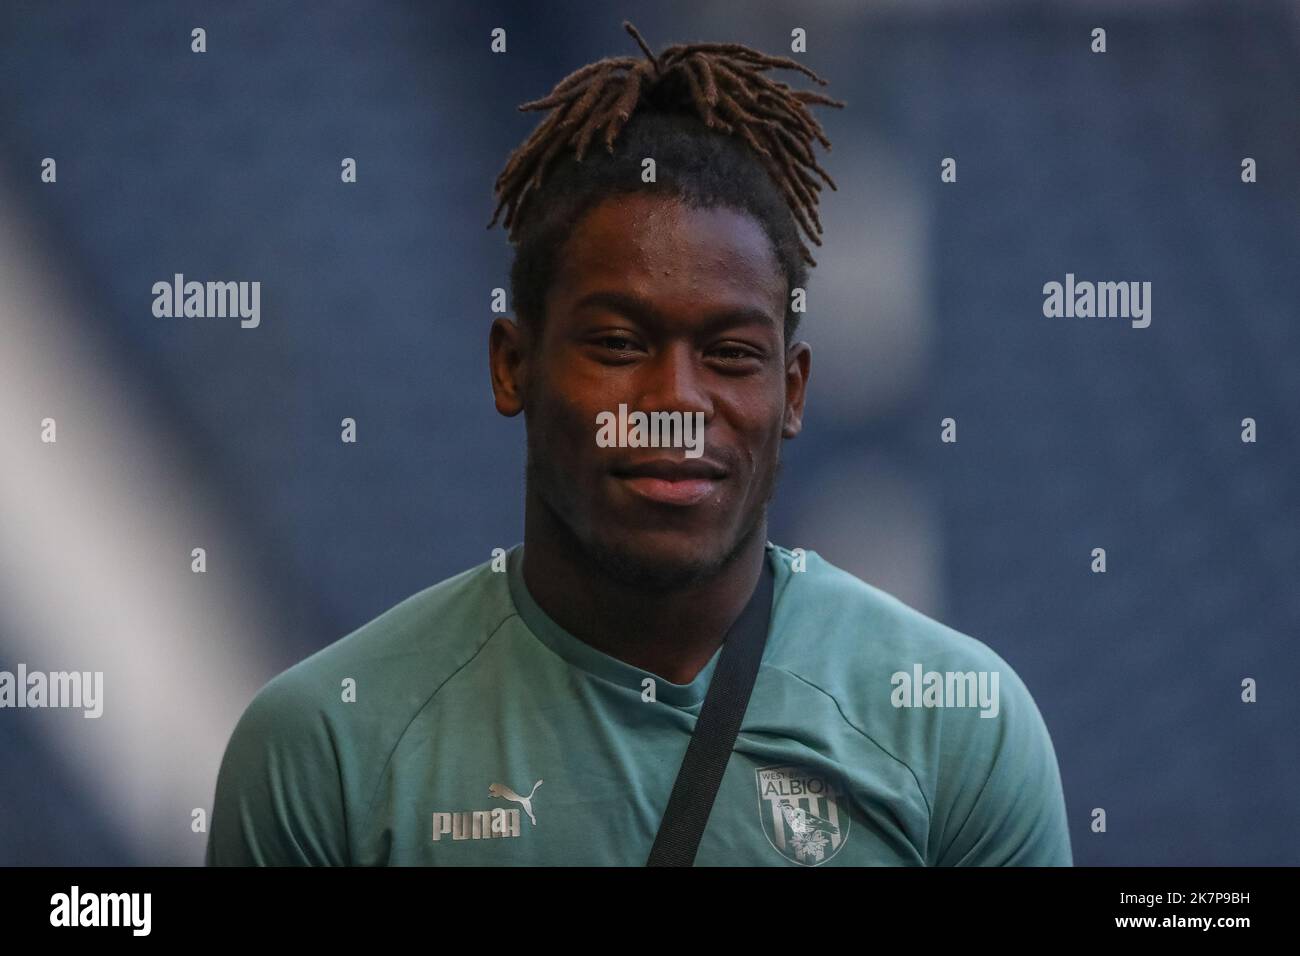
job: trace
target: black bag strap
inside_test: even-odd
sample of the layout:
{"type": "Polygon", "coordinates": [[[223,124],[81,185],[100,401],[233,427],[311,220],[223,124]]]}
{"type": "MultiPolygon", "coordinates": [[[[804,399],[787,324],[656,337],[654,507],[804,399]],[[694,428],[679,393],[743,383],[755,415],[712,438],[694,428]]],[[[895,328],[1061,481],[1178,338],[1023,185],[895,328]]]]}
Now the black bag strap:
{"type": "Polygon", "coordinates": [[[692,866],[751,695],[767,639],[773,596],[773,575],[765,549],[762,569],[754,593],[725,637],[721,653],[646,865],[651,866],[692,866]]]}

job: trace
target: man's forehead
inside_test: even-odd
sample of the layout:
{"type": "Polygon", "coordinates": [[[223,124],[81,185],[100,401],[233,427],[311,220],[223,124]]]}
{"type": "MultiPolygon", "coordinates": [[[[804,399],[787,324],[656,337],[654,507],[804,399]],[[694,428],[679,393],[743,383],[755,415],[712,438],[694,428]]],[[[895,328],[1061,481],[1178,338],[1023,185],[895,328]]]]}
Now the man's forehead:
{"type": "Polygon", "coordinates": [[[726,299],[774,310],[778,317],[784,313],[785,278],[765,231],[753,215],[727,207],[694,207],[667,197],[635,194],[608,199],[585,215],[570,236],[556,274],[556,290],[574,302],[597,290],[618,290],[645,297],[726,299]]]}

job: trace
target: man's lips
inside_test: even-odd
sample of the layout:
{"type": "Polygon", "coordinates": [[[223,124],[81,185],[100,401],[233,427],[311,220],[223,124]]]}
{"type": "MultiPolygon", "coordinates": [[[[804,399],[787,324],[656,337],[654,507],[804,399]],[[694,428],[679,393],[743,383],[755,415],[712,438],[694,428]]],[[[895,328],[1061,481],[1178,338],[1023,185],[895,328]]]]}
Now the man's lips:
{"type": "Polygon", "coordinates": [[[720,465],[705,459],[657,459],[617,466],[611,470],[612,474],[637,495],[659,503],[682,506],[697,504],[714,494],[727,473],[720,465]]]}

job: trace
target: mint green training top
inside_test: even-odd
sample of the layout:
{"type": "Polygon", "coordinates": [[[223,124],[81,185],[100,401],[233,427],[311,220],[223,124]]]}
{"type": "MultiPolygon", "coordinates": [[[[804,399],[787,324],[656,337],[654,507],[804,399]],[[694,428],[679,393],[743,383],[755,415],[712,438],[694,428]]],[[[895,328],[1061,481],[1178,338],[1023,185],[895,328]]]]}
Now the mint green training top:
{"type": "MultiPolygon", "coordinates": [[[[207,849],[208,865],[644,865],[721,650],[689,684],[675,685],[599,651],[559,627],[532,599],[521,576],[522,544],[491,561],[429,587],[279,675],[258,692],[234,730],[220,769],[207,849]]],[[[767,544],[766,556],[775,575],[771,626],[756,684],[697,854],[696,865],[1072,865],[1060,773],[1048,731],[1029,691],[1005,661],[984,644],[938,623],[816,555],[767,544]]]]}

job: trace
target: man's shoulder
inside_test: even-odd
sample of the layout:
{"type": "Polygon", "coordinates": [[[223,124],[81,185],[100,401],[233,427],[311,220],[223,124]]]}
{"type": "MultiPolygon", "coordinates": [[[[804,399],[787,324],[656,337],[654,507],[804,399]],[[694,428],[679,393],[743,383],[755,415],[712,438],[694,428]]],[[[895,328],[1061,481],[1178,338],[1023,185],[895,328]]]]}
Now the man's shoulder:
{"type": "Polygon", "coordinates": [[[921,790],[932,817],[927,859],[931,863],[1069,865],[1071,854],[1059,770],[1048,730],[1029,689],[1006,660],[983,641],[947,626],[815,554],[775,548],[778,559],[789,563],[800,557],[803,572],[788,565],[774,624],[775,652],[771,663],[833,698],[839,715],[858,733],[908,768],[921,790]]]}
{"type": "Polygon", "coordinates": [[[368,681],[373,692],[381,689],[391,699],[400,701],[403,691],[414,693],[437,685],[471,657],[502,623],[515,613],[500,563],[491,559],[416,592],[282,672],[263,688],[263,695],[292,702],[330,692],[336,699],[343,692],[343,680],[352,679],[358,695],[368,681]]]}
{"type": "Polygon", "coordinates": [[[488,561],[416,592],[340,638],[274,676],[257,692],[241,719],[233,740],[260,743],[271,736],[288,745],[311,734],[342,743],[362,733],[366,745],[379,747],[402,730],[448,680],[467,664],[505,621],[515,613],[503,573],[493,569],[499,562],[488,561]]]}
{"type": "Polygon", "coordinates": [[[773,625],[787,625],[798,637],[789,650],[803,660],[819,662],[838,671],[853,664],[860,671],[900,662],[934,664],[941,670],[975,670],[1009,666],[988,644],[933,618],[882,589],[833,564],[814,550],[793,549],[772,545],[777,560],[785,565],[784,584],[773,625]]]}
{"type": "Polygon", "coordinates": [[[379,775],[412,720],[515,612],[498,562],[489,561],[414,593],[366,623],[270,679],[246,707],[229,740],[219,774],[208,857],[209,863],[347,862],[351,853],[344,823],[367,810],[379,775]]]}

